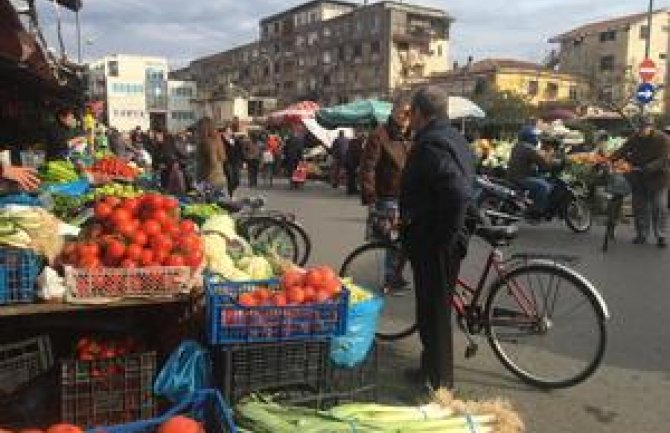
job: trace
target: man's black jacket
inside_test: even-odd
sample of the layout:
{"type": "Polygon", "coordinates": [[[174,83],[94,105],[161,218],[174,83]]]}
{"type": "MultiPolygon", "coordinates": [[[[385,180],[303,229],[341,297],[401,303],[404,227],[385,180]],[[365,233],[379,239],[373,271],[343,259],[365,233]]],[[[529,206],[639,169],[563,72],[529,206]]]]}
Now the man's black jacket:
{"type": "Polygon", "coordinates": [[[403,225],[403,241],[410,251],[420,248],[453,247],[458,243],[466,242],[462,247],[467,248],[467,231],[465,227],[466,217],[471,204],[475,165],[474,155],[468,143],[458,131],[451,127],[447,119],[435,119],[416,135],[415,144],[407,159],[403,174],[400,199],[400,208],[403,225]]]}

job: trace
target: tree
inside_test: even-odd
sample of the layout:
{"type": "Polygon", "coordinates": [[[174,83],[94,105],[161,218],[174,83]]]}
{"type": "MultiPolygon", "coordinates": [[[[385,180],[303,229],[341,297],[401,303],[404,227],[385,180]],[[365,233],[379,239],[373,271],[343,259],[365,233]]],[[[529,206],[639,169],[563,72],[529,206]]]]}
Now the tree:
{"type": "Polygon", "coordinates": [[[486,112],[486,118],[480,122],[480,127],[489,135],[498,136],[501,138],[515,137],[521,127],[531,118],[537,116],[538,112],[537,108],[532,105],[527,98],[515,92],[509,91],[499,91],[488,89],[473,97],[474,101],[486,112]]]}

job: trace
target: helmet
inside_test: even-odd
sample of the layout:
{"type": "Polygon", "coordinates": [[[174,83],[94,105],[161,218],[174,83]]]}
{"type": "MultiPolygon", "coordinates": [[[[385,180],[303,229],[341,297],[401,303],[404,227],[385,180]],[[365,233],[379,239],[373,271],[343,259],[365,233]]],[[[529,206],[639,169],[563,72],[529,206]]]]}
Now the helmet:
{"type": "Polygon", "coordinates": [[[533,127],[528,126],[523,128],[520,132],[518,137],[519,141],[531,144],[532,145],[537,145],[539,142],[539,131],[533,127]]]}

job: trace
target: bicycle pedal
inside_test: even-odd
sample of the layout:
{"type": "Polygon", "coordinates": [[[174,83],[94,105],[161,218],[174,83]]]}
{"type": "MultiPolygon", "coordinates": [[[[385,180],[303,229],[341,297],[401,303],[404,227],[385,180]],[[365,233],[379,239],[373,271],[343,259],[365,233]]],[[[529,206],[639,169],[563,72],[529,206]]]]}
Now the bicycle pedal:
{"type": "Polygon", "coordinates": [[[466,347],[465,354],[465,359],[469,359],[475,356],[478,350],[478,345],[476,344],[470,344],[466,347]]]}

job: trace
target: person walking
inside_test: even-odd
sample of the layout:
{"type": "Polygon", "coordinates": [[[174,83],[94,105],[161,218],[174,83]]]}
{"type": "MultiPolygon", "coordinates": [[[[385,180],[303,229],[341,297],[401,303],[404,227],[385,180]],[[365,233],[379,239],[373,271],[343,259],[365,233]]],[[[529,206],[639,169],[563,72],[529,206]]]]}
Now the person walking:
{"type": "Polygon", "coordinates": [[[345,161],[345,167],[347,179],[347,195],[355,195],[359,194],[358,180],[359,176],[359,169],[364,145],[366,138],[362,131],[359,131],[355,139],[351,140],[347,150],[345,161]]]}
{"type": "Polygon", "coordinates": [[[233,129],[229,127],[224,133],[223,144],[227,158],[224,164],[224,171],[227,181],[228,193],[231,199],[232,198],[236,189],[240,186],[240,174],[243,161],[240,139],[234,135],[233,129]]]}
{"type": "Polygon", "coordinates": [[[244,136],[242,140],[242,151],[244,160],[247,166],[248,182],[250,188],[257,188],[259,168],[260,167],[261,149],[256,133],[252,133],[247,136],[244,136]]]}
{"type": "Polygon", "coordinates": [[[333,188],[338,188],[343,171],[345,168],[346,156],[350,141],[345,135],[344,131],[340,130],[337,138],[333,142],[330,152],[332,160],[331,171],[331,184],[333,188]]]}
{"type": "Polygon", "coordinates": [[[611,158],[612,162],[622,159],[628,161],[633,167],[633,171],[629,174],[628,179],[632,190],[633,206],[636,236],[632,243],[640,245],[647,243],[651,230],[656,238],[658,248],[667,248],[668,193],[670,185],[670,138],[664,133],[653,128],[653,123],[650,119],[646,118],[641,121],[640,129],[617,151],[612,154],[611,158]]]}
{"type": "Polygon", "coordinates": [[[303,157],[304,151],[304,137],[294,133],[288,140],[284,148],[284,160],[285,162],[288,177],[290,180],[303,157]]]}
{"type": "Polygon", "coordinates": [[[198,128],[197,167],[197,176],[198,182],[203,182],[217,189],[223,190],[225,186],[226,180],[224,173],[224,164],[227,160],[227,156],[225,152],[224,146],[211,118],[205,117],[200,120],[198,128]]]}
{"type": "Polygon", "coordinates": [[[419,370],[408,372],[412,379],[423,381],[432,389],[453,388],[453,339],[450,302],[462,260],[466,254],[470,234],[466,227],[466,217],[471,206],[472,188],[474,180],[475,157],[467,141],[457,130],[451,127],[448,117],[448,94],[436,85],[418,89],[411,102],[411,126],[415,133],[414,144],[408,156],[402,176],[399,201],[402,226],[402,245],[407,253],[413,269],[419,334],[423,348],[419,370]]]}

